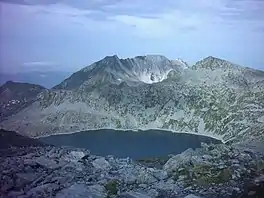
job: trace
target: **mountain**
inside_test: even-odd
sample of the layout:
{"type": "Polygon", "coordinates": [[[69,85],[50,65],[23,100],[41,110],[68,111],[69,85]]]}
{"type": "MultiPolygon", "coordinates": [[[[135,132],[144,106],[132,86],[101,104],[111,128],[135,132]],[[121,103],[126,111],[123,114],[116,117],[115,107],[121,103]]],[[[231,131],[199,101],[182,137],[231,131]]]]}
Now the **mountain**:
{"type": "Polygon", "coordinates": [[[145,129],[154,128],[167,129],[179,132],[194,133],[211,136],[226,141],[241,141],[246,138],[264,136],[264,72],[240,66],[225,60],[213,57],[208,57],[198,62],[192,66],[188,66],[184,61],[176,60],[170,60],[163,56],[155,55],[149,55],[125,59],[120,59],[116,56],[109,56],[75,73],[54,88],[39,93],[37,101],[12,116],[1,122],[1,127],[6,129],[23,133],[33,137],[51,134],[71,132],[100,128],[133,129],[145,129]]]}
{"type": "Polygon", "coordinates": [[[134,58],[120,59],[115,55],[113,56],[108,56],[101,60],[87,67],[86,67],[70,76],[70,77],[58,85],[53,88],[58,89],[73,89],[78,88],[81,86],[103,86],[109,84],[120,84],[121,82],[125,82],[131,85],[131,86],[144,83],[150,84],[154,83],[159,82],[165,79],[168,73],[173,70],[180,72],[184,68],[185,68],[187,63],[182,62],[178,60],[172,61],[163,56],[157,55],[138,56],[134,58]]]}
{"type": "Polygon", "coordinates": [[[34,84],[38,84],[42,86],[47,88],[51,88],[59,83],[72,74],[72,72],[58,71],[47,71],[43,72],[37,71],[33,71],[31,72],[23,72],[11,74],[7,73],[0,73],[0,85],[2,85],[6,82],[8,81],[12,81],[26,83],[34,84]]]}
{"type": "Polygon", "coordinates": [[[4,118],[12,115],[25,108],[33,103],[37,100],[37,95],[42,91],[46,89],[40,85],[36,85],[27,83],[21,83],[17,82],[7,81],[5,84],[0,87],[0,102],[1,110],[0,121],[4,119],[4,118]]]}

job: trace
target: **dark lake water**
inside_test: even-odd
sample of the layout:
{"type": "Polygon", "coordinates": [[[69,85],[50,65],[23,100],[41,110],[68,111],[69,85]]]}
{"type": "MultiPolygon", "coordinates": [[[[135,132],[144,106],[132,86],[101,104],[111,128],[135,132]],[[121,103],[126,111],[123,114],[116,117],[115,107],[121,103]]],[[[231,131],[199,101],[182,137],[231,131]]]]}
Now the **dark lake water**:
{"type": "Polygon", "coordinates": [[[151,157],[162,156],[170,154],[176,154],[180,153],[189,148],[196,148],[200,147],[201,142],[211,143],[220,143],[220,141],[209,137],[202,136],[190,134],[178,133],[173,133],[168,131],[154,130],[141,131],[137,132],[133,131],[119,131],[108,129],[102,129],[100,130],[96,130],[80,132],[72,134],[55,135],[47,137],[39,138],[43,142],[59,146],[71,146],[81,148],[86,148],[90,150],[93,154],[104,156],[111,155],[118,157],[130,157],[134,159],[142,158],[147,157],[151,157]]]}

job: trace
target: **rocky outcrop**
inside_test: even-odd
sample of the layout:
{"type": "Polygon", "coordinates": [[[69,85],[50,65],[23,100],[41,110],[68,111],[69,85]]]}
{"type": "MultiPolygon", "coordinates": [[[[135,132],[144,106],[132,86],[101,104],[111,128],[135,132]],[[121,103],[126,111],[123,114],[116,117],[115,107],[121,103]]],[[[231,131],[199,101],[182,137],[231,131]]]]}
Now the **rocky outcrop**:
{"type": "MultiPolygon", "coordinates": [[[[201,148],[195,150],[189,149],[181,154],[174,156],[166,156],[167,160],[161,157],[161,162],[156,165],[149,159],[141,159],[139,162],[126,158],[121,159],[110,156],[103,157],[92,155],[88,150],[65,147],[60,147],[44,146],[17,148],[13,147],[0,150],[4,155],[0,154],[0,194],[6,197],[18,197],[23,198],[36,197],[53,197],[57,198],[72,197],[85,197],[102,198],[106,197],[127,198],[160,198],[164,197],[169,198],[191,198],[189,197],[214,198],[218,197],[229,198],[234,197],[239,198],[250,197],[254,198],[261,197],[264,187],[264,158],[262,154],[253,150],[246,148],[223,145],[202,144],[201,148]]],[[[155,161],[159,161],[156,157],[155,161]]]]}

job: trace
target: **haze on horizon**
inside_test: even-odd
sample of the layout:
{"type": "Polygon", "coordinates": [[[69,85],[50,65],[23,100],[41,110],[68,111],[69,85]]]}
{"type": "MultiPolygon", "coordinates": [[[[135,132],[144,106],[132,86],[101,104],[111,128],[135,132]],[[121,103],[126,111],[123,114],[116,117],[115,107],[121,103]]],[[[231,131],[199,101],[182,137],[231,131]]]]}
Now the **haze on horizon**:
{"type": "Polygon", "coordinates": [[[109,55],[117,54],[120,58],[133,57],[138,55],[155,54],[160,54],[172,59],[180,58],[192,64],[199,60],[208,56],[213,56],[225,59],[238,64],[259,69],[264,69],[264,0],[256,0],[172,0],[157,1],[147,0],[99,0],[78,0],[74,1],[64,0],[0,0],[0,72],[51,71],[75,71],[109,55]]]}

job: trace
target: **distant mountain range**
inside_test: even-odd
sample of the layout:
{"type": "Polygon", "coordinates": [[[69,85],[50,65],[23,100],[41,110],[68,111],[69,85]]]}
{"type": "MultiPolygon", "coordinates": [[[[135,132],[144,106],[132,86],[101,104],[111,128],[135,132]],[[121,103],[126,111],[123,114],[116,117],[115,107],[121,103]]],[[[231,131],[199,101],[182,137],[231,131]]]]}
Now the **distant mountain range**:
{"type": "Polygon", "coordinates": [[[1,112],[0,121],[4,118],[12,115],[27,107],[33,103],[37,100],[37,95],[44,90],[46,89],[40,85],[36,85],[27,83],[20,83],[11,81],[7,81],[4,85],[0,87],[0,108],[1,112]]]}
{"type": "MultiPolygon", "coordinates": [[[[221,59],[210,56],[198,62],[192,66],[181,60],[170,60],[163,56],[157,55],[149,55],[145,56],[138,56],[133,58],[121,59],[116,56],[109,56],[78,71],[51,89],[41,88],[29,105],[21,106],[14,113],[2,115],[1,127],[7,130],[17,131],[28,136],[35,137],[52,134],[82,131],[92,129],[104,128],[127,129],[149,129],[154,128],[167,129],[179,132],[194,133],[211,136],[226,141],[239,141],[245,138],[252,137],[264,136],[264,71],[243,67],[221,59]]],[[[10,92],[12,83],[1,88],[0,106],[6,105],[8,101],[7,96],[2,93],[10,92]]],[[[28,98],[26,93],[23,97],[28,98]]]]}
{"type": "Polygon", "coordinates": [[[20,82],[25,83],[38,84],[42,86],[47,88],[51,88],[59,83],[72,74],[72,72],[54,71],[43,72],[37,71],[33,71],[35,72],[22,72],[13,74],[11,73],[0,73],[0,85],[2,85],[6,82],[9,81],[20,82]]]}

